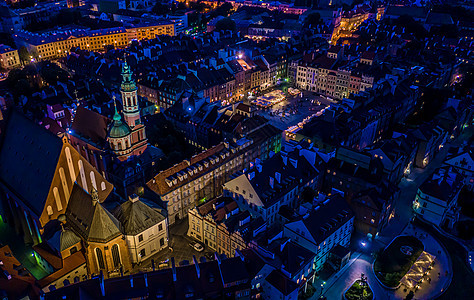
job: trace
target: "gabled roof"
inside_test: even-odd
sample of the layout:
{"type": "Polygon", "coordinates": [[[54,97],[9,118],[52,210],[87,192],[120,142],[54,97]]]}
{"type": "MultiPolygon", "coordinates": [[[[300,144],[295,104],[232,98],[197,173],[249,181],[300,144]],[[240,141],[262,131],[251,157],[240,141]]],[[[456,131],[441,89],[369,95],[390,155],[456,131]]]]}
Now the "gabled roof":
{"type": "Polygon", "coordinates": [[[333,195],[321,205],[312,210],[308,216],[302,220],[306,228],[318,245],[345,223],[355,216],[349,206],[340,194],[333,195]]]}
{"type": "Polygon", "coordinates": [[[17,194],[24,203],[39,217],[42,213],[54,175],[63,144],[60,138],[40,126],[14,110],[8,119],[0,151],[0,181],[17,194]]]}
{"type": "Polygon", "coordinates": [[[234,258],[229,258],[221,261],[221,263],[219,266],[222,278],[223,285],[238,282],[244,280],[250,280],[246,269],[245,264],[240,257],[232,257],[234,258]]]}
{"type": "Polygon", "coordinates": [[[107,137],[107,127],[111,120],[104,116],[88,109],[80,105],[77,109],[76,114],[72,123],[71,127],[73,135],[77,135],[84,138],[88,139],[97,145],[101,146],[105,145],[107,137]]]}
{"type": "Polygon", "coordinates": [[[122,230],[125,235],[130,235],[134,236],[155,225],[159,223],[165,219],[165,217],[157,211],[139,200],[134,201],[130,200],[123,203],[114,211],[114,215],[119,221],[122,225],[122,230]]]}
{"type": "Polygon", "coordinates": [[[75,183],[72,191],[66,213],[68,220],[68,224],[70,224],[74,231],[80,235],[85,241],[92,241],[107,242],[122,234],[120,230],[121,226],[119,221],[99,203],[94,203],[91,196],[83,190],[80,186],[75,183]]]}

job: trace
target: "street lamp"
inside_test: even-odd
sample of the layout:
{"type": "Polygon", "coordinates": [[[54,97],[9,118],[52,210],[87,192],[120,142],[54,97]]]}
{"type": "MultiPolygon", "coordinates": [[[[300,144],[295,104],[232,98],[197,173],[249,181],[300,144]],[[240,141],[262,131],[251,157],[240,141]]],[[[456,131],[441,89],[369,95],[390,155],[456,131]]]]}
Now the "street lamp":
{"type": "Polygon", "coordinates": [[[324,280],[322,284],[321,282],[321,289],[320,294],[318,298],[320,298],[321,297],[323,293],[324,287],[326,283],[324,280]]]}

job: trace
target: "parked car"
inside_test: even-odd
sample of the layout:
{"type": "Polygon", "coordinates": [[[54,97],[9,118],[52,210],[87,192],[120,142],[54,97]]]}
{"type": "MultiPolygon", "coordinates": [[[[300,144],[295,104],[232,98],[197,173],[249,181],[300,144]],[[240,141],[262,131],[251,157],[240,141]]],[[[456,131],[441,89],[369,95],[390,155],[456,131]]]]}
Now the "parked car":
{"type": "Polygon", "coordinates": [[[199,243],[197,242],[193,242],[188,245],[198,252],[200,252],[204,251],[204,247],[199,243]]]}

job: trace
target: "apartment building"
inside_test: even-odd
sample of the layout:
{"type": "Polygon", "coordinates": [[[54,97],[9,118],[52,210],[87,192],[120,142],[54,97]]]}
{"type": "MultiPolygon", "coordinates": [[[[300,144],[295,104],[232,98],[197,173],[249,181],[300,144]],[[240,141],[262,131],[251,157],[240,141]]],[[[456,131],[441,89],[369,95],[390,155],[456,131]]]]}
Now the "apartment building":
{"type": "Polygon", "coordinates": [[[374,78],[369,69],[370,65],[362,63],[353,67],[342,61],[343,51],[332,47],[327,54],[318,57],[314,59],[299,61],[296,73],[296,86],[301,89],[316,92],[339,99],[347,98],[350,94],[355,94],[373,87],[374,82],[374,78]]]}
{"type": "Polygon", "coordinates": [[[169,238],[167,217],[156,209],[149,206],[145,203],[134,193],[130,198],[114,210],[113,214],[121,224],[123,233],[128,247],[131,261],[134,264],[140,263],[163,249],[167,248],[169,238]]]}
{"type": "Polygon", "coordinates": [[[316,254],[314,260],[313,269],[317,271],[321,270],[324,264],[335,247],[339,245],[344,247],[348,247],[354,227],[354,215],[344,198],[339,194],[334,194],[321,203],[300,219],[284,225],[283,236],[288,238],[316,254]]]}
{"type": "Polygon", "coordinates": [[[457,200],[461,190],[464,185],[463,178],[457,171],[451,167],[442,167],[435,171],[433,175],[424,182],[418,189],[413,205],[416,214],[426,220],[438,226],[446,226],[451,229],[459,217],[459,212],[457,206],[457,200]]]}
{"type": "Polygon", "coordinates": [[[93,51],[97,51],[104,50],[106,46],[112,45],[118,48],[126,47],[132,40],[152,39],[159,35],[167,35],[174,36],[174,23],[170,22],[163,22],[158,24],[133,27],[119,27],[95,30],[79,29],[52,32],[40,34],[25,31],[19,32],[13,36],[18,44],[27,47],[28,51],[37,59],[51,59],[63,57],[67,55],[71,48],[76,47],[93,51]]]}
{"type": "Polygon", "coordinates": [[[188,210],[193,208],[198,204],[214,198],[222,193],[222,185],[229,179],[230,175],[242,169],[249,164],[248,157],[253,157],[249,153],[253,151],[253,141],[246,139],[242,139],[234,143],[221,143],[172,167],[159,173],[150,181],[147,184],[150,189],[160,196],[163,201],[167,203],[168,214],[170,224],[174,224],[178,220],[182,219],[188,216],[188,210]]]}
{"type": "Polygon", "coordinates": [[[17,50],[10,47],[6,45],[0,44],[0,64],[1,68],[5,69],[9,69],[14,68],[20,66],[20,60],[19,55],[17,50]]]}
{"type": "Polygon", "coordinates": [[[248,210],[253,217],[261,217],[267,222],[268,226],[273,226],[278,224],[278,212],[282,206],[286,206],[290,208],[296,208],[299,202],[299,195],[304,187],[315,187],[318,181],[318,176],[319,172],[304,156],[300,156],[297,150],[288,154],[281,152],[268,159],[261,164],[257,161],[249,170],[229,181],[224,184],[224,195],[233,198],[239,205],[242,210],[248,210]]]}
{"type": "Polygon", "coordinates": [[[249,211],[240,211],[238,205],[233,199],[226,197],[220,197],[200,205],[188,211],[189,222],[188,235],[189,236],[201,242],[214,251],[220,254],[224,254],[228,257],[232,257],[236,254],[236,250],[241,250],[247,248],[248,243],[252,237],[266,229],[265,222],[261,219],[252,219],[249,211]]]}

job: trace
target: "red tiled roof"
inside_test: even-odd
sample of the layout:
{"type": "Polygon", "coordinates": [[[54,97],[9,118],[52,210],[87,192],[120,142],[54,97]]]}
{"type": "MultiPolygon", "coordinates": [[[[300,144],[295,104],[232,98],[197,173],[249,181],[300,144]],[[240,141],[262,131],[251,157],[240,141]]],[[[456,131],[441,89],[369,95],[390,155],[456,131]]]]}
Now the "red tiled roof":
{"type": "MultiPolygon", "coordinates": [[[[177,164],[170,168],[161,172],[155,176],[152,180],[147,183],[147,186],[156,193],[160,195],[164,195],[171,191],[175,189],[178,185],[174,185],[171,187],[166,183],[166,179],[171,176],[175,175],[177,173],[185,170],[189,167],[194,165],[220,152],[225,149],[224,143],[221,143],[201,153],[194,156],[189,160],[185,160],[178,164],[177,164]]],[[[208,168],[203,165],[202,164],[203,170],[197,172],[191,176],[187,175],[187,179],[180,181],[180,185],[185,184],[195,178],[200,176],[210,168],[214,166],[210,164],[208,168]]]]}

